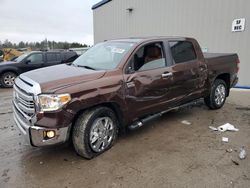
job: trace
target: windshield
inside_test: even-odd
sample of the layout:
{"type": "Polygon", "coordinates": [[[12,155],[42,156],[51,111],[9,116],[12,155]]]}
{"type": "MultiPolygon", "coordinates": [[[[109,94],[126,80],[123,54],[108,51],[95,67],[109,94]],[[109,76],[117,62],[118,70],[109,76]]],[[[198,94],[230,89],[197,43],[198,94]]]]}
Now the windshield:
{"type": "Polygon", "coordinates": [[[120,62],[125,55],[134,44],[135,43],[125,42],[121,42],[111,41],[109,42],[99,43],[88,50],[82,55],[73,62],[73,65],[81,67],[83,67],[95,70],[110,70],[115,68],[120,62]]]}
{"type": "Polygon", "coordinates": [[[31,53],[26,53],[22,55],[13,60],[14,62],[18,62],[18,63],[22,61],[25,57],[26,57],[31,53]]]}

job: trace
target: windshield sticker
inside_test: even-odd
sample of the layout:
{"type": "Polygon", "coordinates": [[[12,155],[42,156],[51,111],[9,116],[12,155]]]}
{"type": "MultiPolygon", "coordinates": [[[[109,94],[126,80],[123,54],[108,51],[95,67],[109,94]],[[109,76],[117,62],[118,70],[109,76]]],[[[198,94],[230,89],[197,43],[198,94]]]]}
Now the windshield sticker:
{"type": "Polygon", "coordinates": [[[125,52],[125,49],[117,48],[112,48],[111,52],[116,53],[120,53],[121,54],[125,52]]]}

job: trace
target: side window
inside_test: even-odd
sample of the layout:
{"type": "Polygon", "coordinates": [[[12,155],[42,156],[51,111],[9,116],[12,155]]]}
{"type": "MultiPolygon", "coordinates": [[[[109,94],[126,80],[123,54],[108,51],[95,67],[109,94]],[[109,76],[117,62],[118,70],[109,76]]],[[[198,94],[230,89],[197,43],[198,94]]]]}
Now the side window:
{"type": "Polygon", "coordinates": [[[189,61],[196,59],[196,54],[192,43],[187,41],[173,41],[169,42],[172,55],[173,58],[176,64],[181,63],[189,61]]]}
{"type": "MultiPolygon", "coordinates": [[[[47,62],[51,62],[60,61],[58,58],[58,57],[57,53],[48,53],[46,54],[47,58],[47,62]]],[[[59,55],[60,55],[60,54],[59,53],[59,55]]]]}
{"type": "Polygon", "coordinates": [[[37,64],[42,63],[43,63],[43,55],[41,53],[38,53],[30,55],[27,59],[28,62],[29,60],[31,64],[39,63],[37,64]]]}
{"type": "Polygon", "coordinates": [[[72,62],[78,57],[76,53],[74,52],[68,52],[64,53],[64,61],[67,62],[72,62]]]}
{"type": "Polygon", "coordinates": [[[62,60],[61,54],[59,53],[56,54],[57,58],[57,61],[61,62],[62,60]]]}
{"type": "Polygon", "coordinates": [[[131,63],[131,69],[133,69],[135,71],[142,71],[159,68],[167,66],[166,65],[166,59],[164,55],[163,46],[164,45],[160,42],[156,42],[158,43],[154,43],[148,44],[140,48],[134,55],[130,63],[131,63]]]}

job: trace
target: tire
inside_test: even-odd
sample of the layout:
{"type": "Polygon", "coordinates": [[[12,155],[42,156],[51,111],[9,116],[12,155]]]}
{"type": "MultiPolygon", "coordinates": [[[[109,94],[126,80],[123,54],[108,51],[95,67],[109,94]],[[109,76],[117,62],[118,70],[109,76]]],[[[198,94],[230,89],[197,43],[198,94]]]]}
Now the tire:
{"type": "Polygon", "coordinates": [[[224,80],[218,79],[216,79],[213,84],[211,90],[210,95],[205,98],[204,99],[205,104],[211,109],[220,109],[224,104],[225,103],[228,90],[227,85],[224,80]]]}
{"type": "Polygon", "coordinates": [[[74,147],[76,152],[81,156],[87,159],[91,159],[97,156],[111,148],[115,142],[117,138],[118,132],[118,122],[115,114],[110,108],[104,107],[97,107],[92,109],[84,111],[78,118],[75,123],[73,127],[73,131],[72,138],[74,147]],[[109,130],[104,128],[104,125],[107,121],[108,123],[109,130]],[[98,144],[102,141],[101,145],[98,144]],[[106,134],[106,139],[104,138],[106,134]],[[111,133],[112,131],[112,135],[111,137],[111,133]],[[108,136],[109,132],[110,135],[108,136]]]}
{"type": "Polygon", "coordinates": [[[6,72],[2,74],[0,80],[1,85],[6,88],[10,88],[13,87],[14,83],[14,81],[17,76],[15,73],[11,72],[6,72]]]}

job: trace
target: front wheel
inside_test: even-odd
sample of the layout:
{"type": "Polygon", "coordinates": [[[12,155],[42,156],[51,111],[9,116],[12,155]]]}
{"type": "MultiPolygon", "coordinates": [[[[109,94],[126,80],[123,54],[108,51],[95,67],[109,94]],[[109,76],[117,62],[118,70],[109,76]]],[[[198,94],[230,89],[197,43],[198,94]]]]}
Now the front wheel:
{"type": "Polygon", "coordinates": [[[4,73],[3,73],[0,79],[0,82],[2,86],[6,88],[10,88],[13,87],[14,83],[14,81],[17,76],[15,73],[11,72],[6,72],[4,73]]]}
{"type": "Polygon", "coordinates": [[[79,117],[76,122],[73,128],[73,133],[72,138],[74,147],[77,153],[81,156],[85,158],[90,159],[98,155],[111,148],[116,140],[118,133],[118,122],[115,114],[110,108],[104,107],[97,107],[92,109],[84,111],[79,117]]]}
{"type": "Polygon", "coordinates": [[[226,84],[224,80],[218,79],[216,79],[213,84],[213,85],[211,89],[210,95],[205,98],[204,99],[206,105],[211,109],[217,109],[221,108],[224,104],[225,103],[228,89],[226,84]]]}

